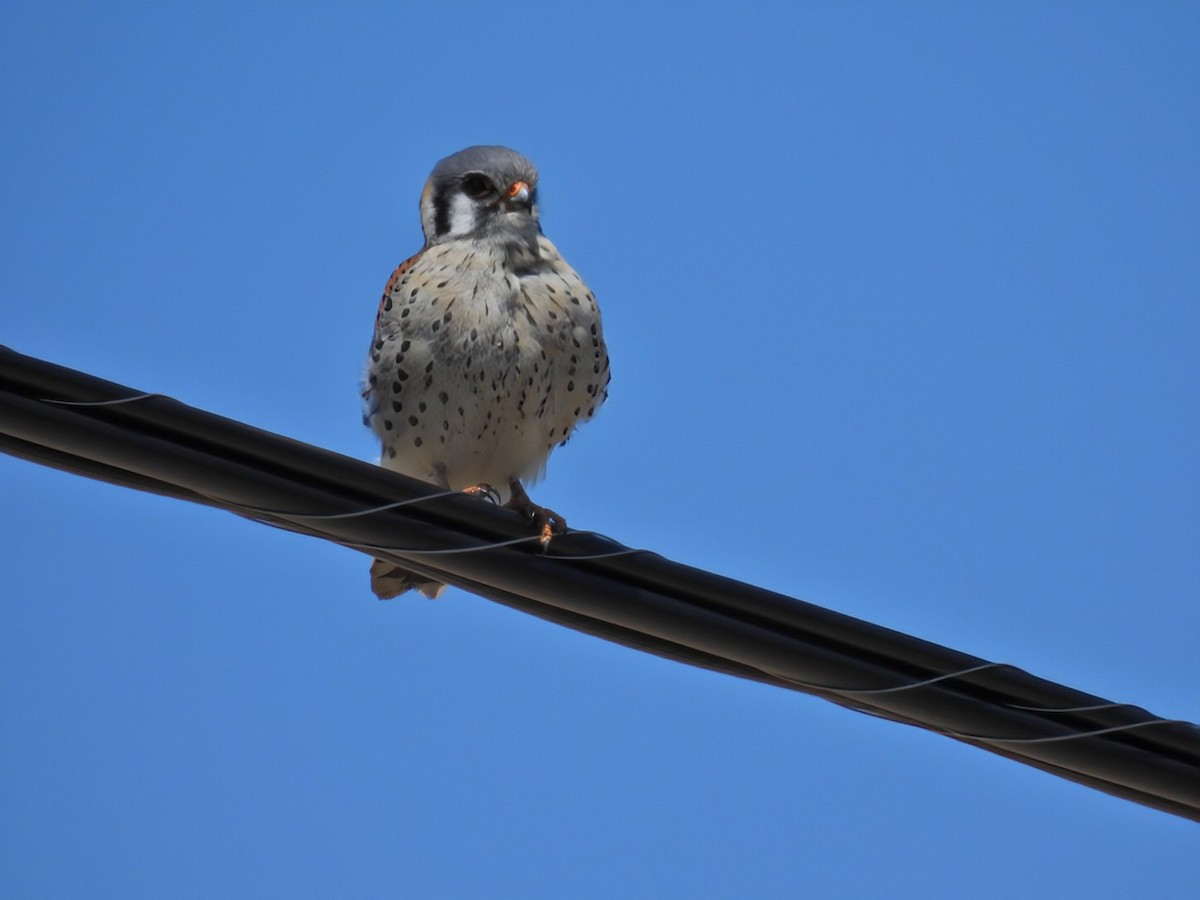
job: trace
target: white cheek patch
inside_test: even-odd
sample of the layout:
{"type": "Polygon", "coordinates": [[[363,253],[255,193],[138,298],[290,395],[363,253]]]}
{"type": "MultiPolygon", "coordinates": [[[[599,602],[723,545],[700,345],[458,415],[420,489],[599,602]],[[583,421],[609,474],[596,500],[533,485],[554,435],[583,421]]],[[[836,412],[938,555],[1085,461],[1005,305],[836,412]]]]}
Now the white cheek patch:
{"type": "Polygon", "coordinates": [[[468,235],[474,231],[477,221],[477,210],[473,201],[462,193],[457,192],[452,195],[451,200],[449,219],[449,235],[457,237],[468,235]]]}

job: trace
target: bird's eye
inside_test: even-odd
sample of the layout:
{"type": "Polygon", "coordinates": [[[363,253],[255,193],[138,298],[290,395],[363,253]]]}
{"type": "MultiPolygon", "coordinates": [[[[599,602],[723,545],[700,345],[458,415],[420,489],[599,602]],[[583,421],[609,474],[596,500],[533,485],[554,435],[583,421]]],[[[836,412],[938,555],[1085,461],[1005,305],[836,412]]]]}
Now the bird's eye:
{"type": "Polygon", "coordinates": [[[464,178],[462,182],[462,190],[468,197],[475,198],[480,198],[488,194],[493,190],[492,185],[486,177],[476,174],[472,174],[464,178]]]}

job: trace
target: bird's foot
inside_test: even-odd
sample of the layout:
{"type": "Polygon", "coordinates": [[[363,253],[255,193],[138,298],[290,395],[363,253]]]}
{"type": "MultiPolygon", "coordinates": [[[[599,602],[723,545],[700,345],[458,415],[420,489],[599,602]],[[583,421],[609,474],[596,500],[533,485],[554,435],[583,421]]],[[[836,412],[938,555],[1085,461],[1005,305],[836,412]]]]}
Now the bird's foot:
{"type": "Polygon", "coordinates": [[[520,483],[515,480],[510,483],[511,496],[505,507],[515,510],[528,518],[538,534],[543,549],[548,545],[552,537],[567,532],[567,523],[563,517],[551,510],[533,503],[520,483]]]}
{"type": "Polygon", "coordinates": [[[461,493],[484,498],[495,504],[500,504],[500,495],[498,491],[490,485],[485,483],[474,484],[463,489],[461,493]]]}

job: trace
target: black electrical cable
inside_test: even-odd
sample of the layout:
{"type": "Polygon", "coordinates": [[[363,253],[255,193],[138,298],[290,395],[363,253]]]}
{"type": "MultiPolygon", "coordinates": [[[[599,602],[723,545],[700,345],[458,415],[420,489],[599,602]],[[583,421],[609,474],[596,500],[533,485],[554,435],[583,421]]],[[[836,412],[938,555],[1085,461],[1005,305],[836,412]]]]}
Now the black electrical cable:
{"type": "Polygon", "coordinates": [[[225,509],[273,526],[333,541],[397,563],[549,621],[681,662],[808,693],[863,712],[926,728],[1112,794],[1200,821],[1200,729],[1189,723],[1164,720],[1132,705],[1116,704],[1036,677],[1013,666],[992,663],[825,609],[690,567],[581,531],[555,538],[545,554],[517,515],[479,499],[446,492],[383,469],[192,408],[159,394],[147,394],[0,348],[0,448],[12,455],[105,481],[225,509]]]}

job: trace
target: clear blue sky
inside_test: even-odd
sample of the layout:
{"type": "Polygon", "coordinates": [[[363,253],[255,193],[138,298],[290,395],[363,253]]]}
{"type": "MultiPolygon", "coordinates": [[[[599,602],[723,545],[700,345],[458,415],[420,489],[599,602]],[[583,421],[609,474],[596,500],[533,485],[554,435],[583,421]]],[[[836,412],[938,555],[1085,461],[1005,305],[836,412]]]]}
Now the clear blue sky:
{"type": "MultiPolygon", "coordinates": [[[[417,195],[434,161],[470,143],[511,144],[541,166],[544,228],[600,297],[615,372],[609,404],[552,462],[533,495],[584,528],[1171,717],[1200,720],[1200,6],[1194,3],[641,4],[568,11],[555,4],[8,4],[0,11],[0,343],[367,460],[377,451],[359,420],[357,383],[380,291],[394,265],[420,246],[417,195]]],[[[698,671],[562,630],[465,594],[379,603],[368,592],[366,557],[223,515],[1,458],[0,893],[15,897],[864,897],[1169,896],[1196,884],[1198,827],[941,738],[797,695],[698,671]]]]}

